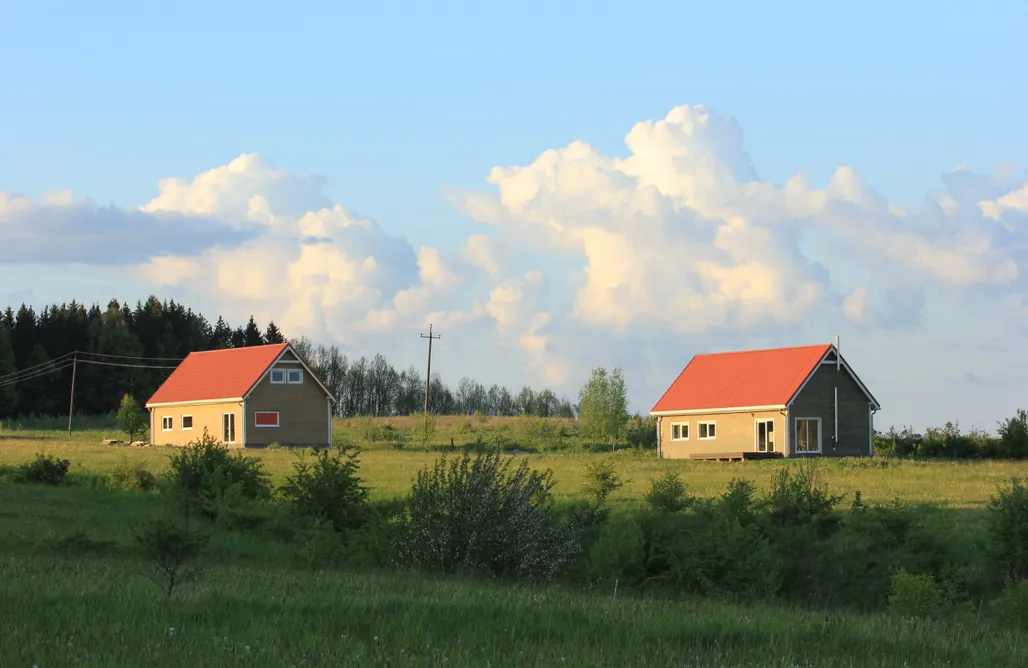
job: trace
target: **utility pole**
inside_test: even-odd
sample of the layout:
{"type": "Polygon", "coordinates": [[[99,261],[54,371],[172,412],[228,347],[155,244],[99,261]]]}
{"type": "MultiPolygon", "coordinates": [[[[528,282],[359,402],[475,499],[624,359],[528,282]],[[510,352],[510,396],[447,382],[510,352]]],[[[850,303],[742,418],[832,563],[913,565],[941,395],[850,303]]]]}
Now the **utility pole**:
{"type": "Polygon", "coordinates": [[[432,324],[430,324],[430,330],[428,335],[420,334],[420,338],[427,338],[429,342],[428,349],[428,357],[426,377],[426,383],[424,403],[424,412],[427,417],[429,410],[429,397],[431,381],[431,362],[432,340],[441,338],[441,335],[432,335],[432,324]]]}
{"type": "Polygon", "coordinates": [[[77,367],[77,352],[73,354],[73,370],[71,382],[70,398],[68,420],[68,436],[71,437],[72,422],[72,418],[74,403],[75,384],[77,367]]]}

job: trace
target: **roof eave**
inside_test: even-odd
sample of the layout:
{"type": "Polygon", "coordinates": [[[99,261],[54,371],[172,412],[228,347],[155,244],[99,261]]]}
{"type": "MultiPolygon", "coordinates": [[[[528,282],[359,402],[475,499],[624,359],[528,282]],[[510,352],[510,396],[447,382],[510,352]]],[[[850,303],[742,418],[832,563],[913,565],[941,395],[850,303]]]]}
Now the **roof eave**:
{"type": "Polygon", "coordinates": [[[786,404],[773,404],[771,405],[749,406],[723,407],[719,407],[692,409],[668,410],[651,410],[649,416],[678,416],[707,414],[728,413],[782,410],[786,408],[786,404]]]}
{"type": "Polygon", "coordinates": [[[172,406],[201,405],[239,402],[243,401],[243,397],[232,397],[228,398],[209,399],[195,400],[178,401],[170,402],[148,402],[143,406],[147,408],[165,407],[172,406]]]}

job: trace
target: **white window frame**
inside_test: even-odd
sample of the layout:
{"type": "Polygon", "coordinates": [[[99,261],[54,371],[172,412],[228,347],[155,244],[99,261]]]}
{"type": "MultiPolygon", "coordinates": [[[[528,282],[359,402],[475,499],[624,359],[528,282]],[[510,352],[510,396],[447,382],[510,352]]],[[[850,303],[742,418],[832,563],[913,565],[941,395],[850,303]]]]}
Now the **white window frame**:
{"type": "Polygon", "coordinates": [[[174,420],[173,416],[162,416],[162,431],[174,431],[174,420]]]}
{"type": "Polygon", "coordinates": [[[754,452],[775,452],[774,448],[778,444],[774,443],[769,443],[770,449],[763,451],[759,451],[759,426],[763,423],[770,423],[772,427],[771,434],[775,433],[775,428],[774,426],[775,422],[774,418],[756,418],[754,421],[754,452]]]}
{"type": "Polygon", "coordinates": [[[286,384],[303,384],[303,374],[302,369],[287,369],[286,372],[286,384]],[[292,380],[291,377],[293,373],[297,374],[298,380],[292,380]]]}
{"type": "Polygon", "coordinates": [[[794,431],[793,435],[794,441],[794,453],[803,455],[810,454],[821,454],[822,450],[822,441],[823,437],[822,430],[822,419],[819,417],[796,417],[794,420],[794,431]],[[817,450],[801,450],[799,438],[799,423],[802,421],[817,422],[817,450]]]}
{"type": "Polygon", "coordinates": [[[686,422],[675,422],[670,424],[670,433],[671,435],[670,440],[675,441],[686,441],[690,440],[690,424],[687,420],[686,422]],[[676,426],[680,428],[680,436],[676,438],[674,435],[676,426]],[[681,437],[681,428],[684,428],[685,437],[681,437]]]}
{"type": "Polygon", "coordinates": [[[278,428],[280,425],[280,415],[279,411],[254,411],[254,427],[261,428],[278,428]],[[259,424],[257,421],[257,414],[274,414],[276,418],[276,422],[274,425],[264,424],[259,424]]]}
{"type": "Polygon", "coordinates": [[[711,420],[697,421],[697,428],[698,440],[716,440],[717,434],[716,421],[711,420]],[[707,436],[703,436],[703,427],[708,425],[707,436]],[[714,426],[714,435],[710,436],[709,426],[714,426]]]}
{"type": "Polygon", "coordinates": [[[236,412],[227,412],[222,414],[221,430],[224,444],[233,444],[237,443],[236,437],[238,436],[237,431],[238,426],[235,421],[236,412]],[[233,440],[224,440],[225,432],[225,416],[232,416],[232,432],[233,440]]]}
{"type": "Polygon", "coordinates": [[[188,414],[180,416],[180,422],[182,426],[181,429],[185,431],[193,429],[192,423],[193,417],[191,414],[188,414]],[[190,421],[190,426],[185,426],[185,421],[187,417],[190,421]]]}
{"type": "Polygon", "coordinates": [[[272,369],[269,374],[270,384],[286,384],[287,380],[286,370],[282,369],[272,369]],[[280,380],[276,380],[276,373],[280,376],[280,380]]]}

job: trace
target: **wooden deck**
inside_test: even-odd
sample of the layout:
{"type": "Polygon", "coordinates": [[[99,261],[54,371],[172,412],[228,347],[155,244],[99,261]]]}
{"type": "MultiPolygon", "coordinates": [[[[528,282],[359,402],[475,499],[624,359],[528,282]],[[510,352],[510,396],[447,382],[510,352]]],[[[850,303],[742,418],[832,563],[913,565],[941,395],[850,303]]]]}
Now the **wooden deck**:
{"type": "Polygon", "coordinates": [[[782,453],[778,452],[771,452],[741,451],[739,452],[715,453],[693,453],[689,455],[689,459],[696,460],[728,462],[754,460],[775,459],[782,458],[782,453]]]}

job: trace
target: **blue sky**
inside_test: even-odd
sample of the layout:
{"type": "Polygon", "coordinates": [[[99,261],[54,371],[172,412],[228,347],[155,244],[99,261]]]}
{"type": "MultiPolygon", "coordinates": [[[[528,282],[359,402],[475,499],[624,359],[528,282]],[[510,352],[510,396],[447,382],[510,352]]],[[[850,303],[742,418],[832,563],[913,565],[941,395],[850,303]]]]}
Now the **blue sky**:
{"type": "MultiPolygon", "coordinates": [[[[954,278],[926,258],[927,274],[910,277],[888,252],[854,258],[817,247],[815,228],[837,237],[848,214],[826,209],[798,227],[792,213],[775,218],[774,239],[803,238],[795,246],[833,275],[831,285],[805,311],[796,296],[806,277],[782,282],[791,318],[766,328],[742,306],[703,331],[675,331],[674,322],[640,310],[618,325],[595,299],[587,304],[573,281],[591,259],[594,272],[618,274],[595,244],[582,253],[583,236],[568,231],[560,253],[524,242],[540,219],[600,215],[577,199],[553,195],[567,180],[548,185],[553,201],[533,200],[534,214],[469,213],[465,192],[482,199],[498,190],[485,180],[495,166],[531,166],[543,152],[584,140],[604,160],[631,156],[624,139],[636,123],[664,119],[676,106],[698,105],[737,124],[754,174],[780,188],[799,172],[812,190],[825,188],[841,166],[894,206],[912,210],[943,192],[991,201],[1019,190],[1021,177],[995,178],[996,166],[1026,164],[1028,129],[1023,68],[1028,52],[1022,33],[1028,10],[1021,2],[705,3],[295,3],[4,3],[0,21],[0,191],[35,203],[20,221],[21,239],[36,229],[27,219],[54,220],[45,200],[46,190],[67,190],[102,207],[86,216],[66,215],[81,241],[112,223],[102,208],[136,209],[160,197],[163,178],[192,179],[254,152],[273,170],[324,178],[324,187],[282,196],[275,206],[320,209],[329,201],[373,222],[381,236],[406,238],[414,258],[422,246],[437,249],[448,269],[431,275],[399,258],[389,280],[343,314],[281,313],[284,303],[251,290],[210,292],[185,279],[155,284],[142,256],[138,273],[91,255],[88,267],[41,248],[55,243],[56,224],[15,262],[0,256],[0,299],[36,302],[144,297],[151,292],[185,299],[213,310],[265,313],[360,351],[379,345],[396,364],[421,363],[420,340],[406,341],[433,312],[445,312],[463,336],[448,374],[557,386],[572,395],[590,364],[620,362],[629,365],[634,407],[645,411],[692,353],[712,348],[829,340],[839,331],[870,386],[885,386],[881,421],[921,425],[951,418],[988,427],[1014,409],[1028,382],[999,361],[1023,348],[1020,273],[988,276],[973,268],[954,278]],[[907,350],[933,349],[961,361],[929,398],[912,397],[895,369],[907,350]],[[461,268],[459,252],[470,236],[495,232],[490,247],[503,269],[461,268]],[[385,307],[412,317],[387,316],[363,335],[347,332],[347,324],[385,307]],[[493,290],[519,295],[515,314],[487,308],[493,290]],[[1000,353],[985,352],[971,318],[1004,321],[985,337],[1000,353]],[[404,286],[425,288],[413,302],[392,302],[404,286]],[[862,294],[882,312],[876,320],[859,315],[862,294]],[[496,360],[497,349],[521,351],[528,359],[496,360]],[[992,185],[969,185],[968,174],[979,174],[992,185]],[[953,187],[942,179],[962,165],[953,187]],[[838,302],[853,296],[846,319],[838,302]],[[545,343],[521,339],[547,331],[545,343]],[[579,317],[564,317],[578,303],[579,317]]],[[[176,225],[235,225],[248,214],[238,207],[189,205],[168,198],[157,210],[186,217],[132,243],[154,255],[178,258],[180,273],[217,260],[168,240],[176,225]]],[[[998,236],[961,216],[903,223],[943,253],[961,224],[988,236],[994,256],[971,243],[986,264],[1010,260],[1023,272],[1021,209],[1008,205],[1004,219],[1016,236],[998,236]]],[[[325,268],[358,248],[372,255],[386,242],[340,237],[336,256],[302,259],[306,274],[293,288],[317,291],[331,279],[350,295],[361,291],[351,275],[325,268]]],[[[739,152],[730,136],[711,132],[699,142],[712,154],[739,152]]],[[[262,175],[219,186],[251,196],[277,178],[262,175]]],[[[662,219],[658,242],[685,241],[684,223],[662,219]]],[[[668,278],[628,278],[642,294],[653,294],[668,278]]],[[[730,209],[759,224],[753,201],[730,209]]],[[[725,210],[690,202],[688,208],[716,218],[725,210]]],[[[264,255],[264,267],[302,260],[264,255]]],[[[339,302],[321,295],[310,300],[324,310],[339,302]]],[[[900,234],[878,211],[882,234],[900,234]]]]}

